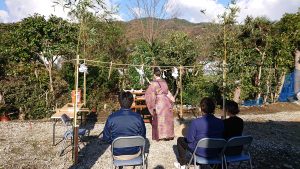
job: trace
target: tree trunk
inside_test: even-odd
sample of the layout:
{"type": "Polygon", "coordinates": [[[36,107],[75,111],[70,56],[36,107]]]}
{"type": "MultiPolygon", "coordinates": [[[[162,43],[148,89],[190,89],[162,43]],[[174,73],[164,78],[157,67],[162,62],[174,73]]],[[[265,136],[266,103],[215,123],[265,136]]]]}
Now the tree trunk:
{"type": "Polygon", "coordinates": [[[50,92],[53,92],[54,91],[53,86],[52,73],[52,71],[51,66],[48,70],[49,74],[49,82],[50,92]]]}
{"type": "Polygon", "coordinates": [[[45,58],[43,53],[39,54],[38,55],[43,62],[43,63],[45,67],[48,71],[49,75],[49,84],[50,92],[53,92],[54,91],[53,87],[52,72],[52,64],[53,64],[52,62],[47,60],[47,58],[45,58]]]}
{"type": "Polygon", "coordinates": [[[300,70],[300,51],[298,50],[297,49],[294,53],[295,57],[295,69],[296,69],[300,70]]]}
{"type": "Polygon", "coordinates": [[[283,87],[284,82],[286,73],[286,71],[285,71],[281,73],[279,86],[277,86],[277,88],[274,98],[274,100],[277,100],[279,96],[279,94],[280,94],[283,87]]]}
{"type": "Polygon", "coordinates": [[[259,91],[257,95],[257,100],[261,97],[262,93],[260,88],[261,84],[262,68],[264,62],[265,56],[265,52],[261,52],[261,51],[260,49],[256,47],[255,49],[258,51],[261,56],[261,62],[259,66],[258,75],[257,82],[257,86],[259,89],[259,91]]]}
{"type": "Polygon", "coordinates": [[[294,78],[294,94],[297,94],[300,90],[300,51],[298,50],[297,49],[294,53],[295,57],[295,63],[294,78]]]}
{"type": "Polygon", "coordinates": [[[269,69],[269,73],[267,79],[267,90],[266,94],[264,98],[264,103],[266,103],[269,96],[271,86],[270,79],[272,71],[270,67],[269,69]]]}
{"type": "Polygon", "coordinates": [[[0,91],[0,105],[1,103],[5,104],[4,91],[2,94],[0,91]]]}
{"type": "Polygon", "coordinates": [[[235,88],[233,100],[234,101],[237,103],[239,103],[240,102],[241,88],[242,87],[238,86],[235,88]]]}
{"type": "Polygon", "coordinates": [[[48,91],[46,91],[45,94],[45,100],[47,107],[48,105],[48,91]]]}

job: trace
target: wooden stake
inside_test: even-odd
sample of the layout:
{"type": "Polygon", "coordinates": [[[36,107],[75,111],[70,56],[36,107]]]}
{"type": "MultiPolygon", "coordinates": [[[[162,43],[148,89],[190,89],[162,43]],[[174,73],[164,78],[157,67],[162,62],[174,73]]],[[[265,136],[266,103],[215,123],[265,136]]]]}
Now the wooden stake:
{"type": "Polygon", "coordinates": [[[74,129],[74,133],[73,131],[74,135],[75,136],[76,136],[77,136],[77,137],[75,137],[74,138],[74,163],[77,164],[78,162],[78,134],[78,130],[79,126],[75,126],[74,129]]]}

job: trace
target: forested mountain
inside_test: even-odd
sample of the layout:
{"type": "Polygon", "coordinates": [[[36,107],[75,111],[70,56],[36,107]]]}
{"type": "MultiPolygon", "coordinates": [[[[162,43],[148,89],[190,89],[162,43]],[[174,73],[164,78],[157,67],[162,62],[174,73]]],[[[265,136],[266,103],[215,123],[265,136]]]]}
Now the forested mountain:
{"type": "MultiPolygon", "coordinates": [[[[213,24],[209,23],[199,23],[195,24],[183,19],[179,19],[176,18],[172,19],[165,19],[167,20],[161,19],[155,19],[155,27],[159,27],[158,34],[164,36],[173,31],[182,31],[186,33],[190,36],[193,37],[200,36],[208,32],[209,31],[209,27],[213,24]]],[[[125,32],[126,36],[127,37],[131,40],[135,40],[141,38],[143,33],[142,34],[143,29],[141,28],[141,24],[147,24],[147,19],[149,20],[150,18],[145,18],[143,19],[137,19],[126,22],[123,22],[124,25],[126,30],[125,32]]]]}

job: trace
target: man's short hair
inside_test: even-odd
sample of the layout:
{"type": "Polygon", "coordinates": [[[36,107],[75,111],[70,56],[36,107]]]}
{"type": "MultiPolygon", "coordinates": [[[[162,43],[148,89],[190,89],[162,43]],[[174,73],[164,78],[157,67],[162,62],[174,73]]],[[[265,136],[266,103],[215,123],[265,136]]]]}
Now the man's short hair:
{"type": "Polygon", "coordinates": [[[201,111],[205,113],[206,114],[214,114],[215,108],[215,104],[213,100],[213,99],[206,97],[202,99],[200,103],[200,105],[201,111]]]}
{"type": "Polygon", "coordinates": [[[226,112],[230,112],[229,113],[234,115],[238,114],[240,110],[239,109],[238,105],[235,101],[229,100],[228,99],[225,103],[225,108],[226,112]]]}
{"type": "Polygon", "coordinates": [[[131,106],[133,102],[133,97],[132,93],[128,92],[121,92],[119,95],[119,101],[121,108],[124,108],[129,109],[131,106]]]}
{"type": "Polygon", "coordinates": [[[159,67],[154,67],[154,75],[159,76],[161,75],[161,71],[159,67]]]}

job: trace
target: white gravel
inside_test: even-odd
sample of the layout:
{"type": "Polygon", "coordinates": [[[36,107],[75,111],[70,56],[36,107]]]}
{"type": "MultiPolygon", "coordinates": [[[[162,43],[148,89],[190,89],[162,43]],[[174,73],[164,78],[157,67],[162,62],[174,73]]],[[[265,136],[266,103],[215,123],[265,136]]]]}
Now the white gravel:
{"type": "MultiPolygon", "coordinates": [[[[17,169],[21,168],[32,169],[51,168],[55,169],[68,168],[79,168],[106,169],[111,167],[111,155],[110,148],[108,145],[101,143],[97,137],[103,129],[104,124],[97,124],[94,126],[90,126],[92,130],[90,134],[91,137],[87,139],[85,145],[81,144],[80,159],[80,163],[75,166],[72,166],[72,154],[69,152],[60,158],[59,153],[62,145],[60,144],[52,147],[52,122],[44,122],[40,121],[28,122],[12,121],[14,122],[0,123],[0,169],[17,169]]],[[[287,112],[282,113],[266,114],[259,114],[240,115],[248,123],[245,127],[246,134],[252,134],[257,140],[254,144],[259,150],[255,150],[254,154],[263,152],[265,148],[269,149],[275,148],[271,145],[279,145],[278,149],[284,151],[287,149],[294,151],[300,151],[300,147],[295,147],[291,144],[287,147],[279,147],[286,144],[283,138],[283,145],[278,144],[275,136],[274,144],[270,137],[263,137],[266,131],[257,130],[257,126],[264,124],[270,125],[270,129],[274,129],[275,133],[281,132],[277,125],[273,125],[273,122],[295,122],[299,126],[300,112],[295,112],[291,113],[287,112]]],[[[174,169],[173,164],[176,160],[176,138],[171,141],[159,141],[161,142],[152,141],[151,136],[151,124],[146,125],[147,130],[148,146],[147,150],[148,168],[152,169],[153,168],[157,169],[161,168],[170,169],[174,169]]],[[[253,162],[257,169],[268,165],[268,157],[266,157],[266,162],[253,162]]],[[[58,123],[57,128],[57,136],[61,137],[64,131],[62,124],[58,123]]],[[[293,164],[283,162],[281,166],[286,167],[295,168],[293,164]]],[[[181,135],[181,126],[177,125],[175,128],[177,135],[181,135]]],[[[57,142],[62,138],[57,138],[57,142]]],[[[299,164],[297,160],[294,164],[299,164]]],[[[125,167],[129,168],[133,167],[125,167]]]]}

